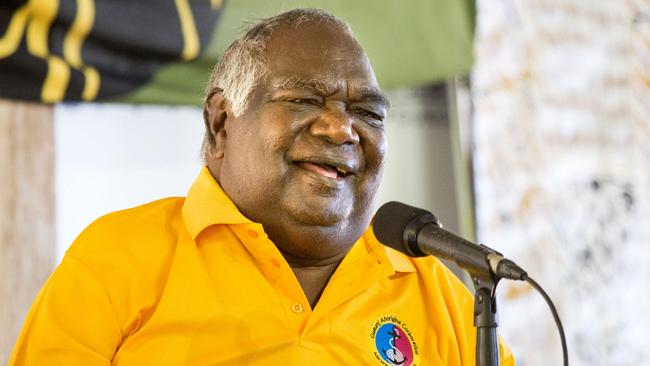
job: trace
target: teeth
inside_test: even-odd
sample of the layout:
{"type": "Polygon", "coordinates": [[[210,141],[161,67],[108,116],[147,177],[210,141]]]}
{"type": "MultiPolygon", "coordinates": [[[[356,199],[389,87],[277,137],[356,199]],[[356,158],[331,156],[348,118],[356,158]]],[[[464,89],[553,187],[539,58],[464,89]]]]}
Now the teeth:
{"type": "Polygon", "coordinates": [[[327,166],[332,168],[336,170],[339,176],[343,176],[347,175],[347,173],[346,171],[331,165],[327,165],[327,166]]]}
{"type": "Polygon", "coordinates": [[[335,170],[340,174],[346,174],[346,172],[332,165],[328,164],[319,164],[322,166],[326,168],[334,169],[335,170]]]}

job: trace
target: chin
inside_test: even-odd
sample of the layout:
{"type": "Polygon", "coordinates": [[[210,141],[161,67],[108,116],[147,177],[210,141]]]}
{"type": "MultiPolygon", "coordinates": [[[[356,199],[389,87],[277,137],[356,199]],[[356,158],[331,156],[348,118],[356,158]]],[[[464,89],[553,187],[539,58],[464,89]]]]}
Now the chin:
{"type": "Polygon", "coordinates": [[[308,205],[304,202],[296,207],[288,207],[287,210],[296,221],[305,225],[325,227],[337,227],[346,226],[351,214],[351,205],[348,207],[342,207],[339,205],[308,205]]]}

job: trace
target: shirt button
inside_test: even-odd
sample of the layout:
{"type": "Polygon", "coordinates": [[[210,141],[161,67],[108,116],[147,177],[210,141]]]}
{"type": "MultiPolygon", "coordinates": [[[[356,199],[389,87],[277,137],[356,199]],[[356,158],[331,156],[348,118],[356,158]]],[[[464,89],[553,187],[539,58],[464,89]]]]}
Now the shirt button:
{"type": "Polygon", "coordinates": [[[295,313],[298,314],[302,313],[304,309],[303,308],[302,304],[298,302],[296,302],[291,306],[291,310],[295,313]]]}
{"type": "Polygon", "coordinates": [[[272,266],[274,267],[272,268],[279,269],[280,267],[280,263],[278,259],[274,258],[273,257],[270,261],[272,266]]]}
{"type": "Polygon", "coordinates": [[[247,232],[248,236],[252,238],[258,238],[259,236],[259,235],[256,231],[252,230],[249,229],[247,232]]]}

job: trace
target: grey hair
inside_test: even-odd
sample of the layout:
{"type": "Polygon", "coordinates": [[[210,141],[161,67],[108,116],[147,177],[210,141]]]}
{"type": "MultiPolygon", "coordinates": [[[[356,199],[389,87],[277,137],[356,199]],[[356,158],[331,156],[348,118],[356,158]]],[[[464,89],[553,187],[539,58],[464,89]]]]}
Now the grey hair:
{"type": "MultiPolygon", "coordinates": [[[[267,55],[266,48],[272,34],[280,26],[291,26],[296,27],[303,24],[315,23],[316,24],[329,23],[337,25],[345,32],[354,37],[350,26],[330,13],[320,9],[293,9],[268,18],[258,20],[250,24],[245,32],[228,47],[212,71],[205,92],[206,101],[214,92],[222,92],[225,99],[235,116],[239,116],[246,111],[250,102],[254,88],[263,80],[267,72],[267,55]]],[[[202,154],[205,161],[207,149],[214,141],[206,121],[206,132],[202,150],[202,154]]]]}

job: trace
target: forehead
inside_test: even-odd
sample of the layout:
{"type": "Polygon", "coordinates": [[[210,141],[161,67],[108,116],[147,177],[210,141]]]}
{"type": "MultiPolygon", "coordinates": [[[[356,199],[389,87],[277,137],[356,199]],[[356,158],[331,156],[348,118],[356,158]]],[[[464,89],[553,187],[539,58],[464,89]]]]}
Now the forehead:
{"type": "MultiPolygon", "coordinates": [[[[313,79],[308,80],[297,77],[295,75],[285,79],[277,78],[272,79],[266,89],[270,92],[275,92],[281,90],[310,90],[322,95],[331,95],[342,89],[335,81],[313,79]]],[[[377,103],[385,108],[390,107],[390,102],[388,97],[377,87],[373,86],[369,86],[362,82],[357,83],[353,80],[342,86],[347,89],[349,96],[357,100],[377,103]]]]}
{"type": "MultiPolygon", "coordinates": [[[[302,80],[321,80],[329,84],[339,84],[343,83],[360,88],[377,87],[377,82],[369,61],[364,51],[354,39],[337,25],[324,23],[325,24],[304,24],[296,26],[282,26],[273,33],[267,47],[267,85],[273,85],[286,79],[295,78],[302,80]]],[[[340,85],[332,85],[329,87],[337,87],[340,85]]]]}

